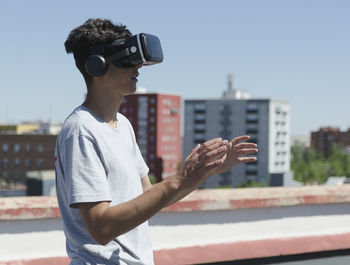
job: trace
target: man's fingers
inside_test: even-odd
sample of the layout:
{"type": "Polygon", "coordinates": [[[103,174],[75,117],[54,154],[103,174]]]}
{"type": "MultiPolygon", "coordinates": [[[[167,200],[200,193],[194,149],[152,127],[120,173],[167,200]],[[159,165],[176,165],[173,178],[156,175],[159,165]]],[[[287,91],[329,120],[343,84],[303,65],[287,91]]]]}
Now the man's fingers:
{"type": "Polygon", "coordinates": [[[212,145],[205,150],[202,151],[199,155],[199,160],[202,160],[211,159],[216,156],[220,154],[222,154],[226,152],[228,148],[227,146],[228,144],[227,140],[226,142],[221,143],[217,143],[212,145]]]}
{"type": "Polygon", "coordinates": [[[252,154],[258,153],[258,149],[254,148],[255,149],[249,148],[245,148],[247,149],[241,149],[237,150],[237,154],[239,155],[243,155],[252,154]]]}
{"type": "Polygon", "coordinates": [[[231,145],[234,146],[243,141],[247,141],[251,138],[250,137],[249,135],[243,135],[245,136],[240,136],[235,138],[231,140],[231,145]]]}
{"type": "Polygon", "coordinates": [[[239,157],[238,160],[239,163],[246,163],[253,162],[257,161],[257,158],[255,157],[239,157]]]}
{"type": "Polygon", "coordinates": [[[257,144],[253,143],[241,143],[237,144],[233,147],[237,150],[245,148],[256,148],[257,146],[257,144]]]}
{"type": "Polygon", "coordinates": [[[190,156],[191,156],[200,149],[201,145],[199,144],[197,144],[192,150],[189,155],[190,156]]]}
{"type": "Polygon", "coordinates": [[[217,160],[204,164],[203,168],[207,171],[208,171],[217,167],[221,166],[224,162],[224,160],[222,159],[217,159],[217,160]]]}
{"type": "Polygon", "coordinates": [[[200,158],[207,159],[209,159],[217,156],[221,154],[222,154],[222,155],[226,153],[227,149],[228,148],[224,145],[222,146],[220,146],[211,151],[205,153],[201,155],[200,154],[200,158]]]}
{"type": "Polygon", "coordinates": [[[223,144],[223,142],[222,138],[217,138],[213,139],[203,143],[201,146],[201,147],[198,152],[201,153],[209,150],[210,151],[223,144]]]}

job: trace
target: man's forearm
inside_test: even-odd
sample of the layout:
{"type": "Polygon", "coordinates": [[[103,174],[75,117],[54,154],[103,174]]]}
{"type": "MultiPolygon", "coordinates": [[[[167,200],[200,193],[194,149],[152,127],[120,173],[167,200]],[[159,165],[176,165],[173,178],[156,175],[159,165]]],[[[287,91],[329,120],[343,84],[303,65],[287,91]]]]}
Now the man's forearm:
{"type": "Polygon", "coordinates": [[[176,179],[169,179],[154,185],[144,193],[134,199],[122,204],[110,207],[107,202],[101,209],[101,204],[96,206],[100,208],[91,209],[90,215],[96,216],[94,218],[88,217],[83,219],[87,221],[87,226],[91,234],[99,244],[106,244],[118,236],[131,230],[146,221],[162,209],[173,201],[176,201],[179,191],[176,179]]]}

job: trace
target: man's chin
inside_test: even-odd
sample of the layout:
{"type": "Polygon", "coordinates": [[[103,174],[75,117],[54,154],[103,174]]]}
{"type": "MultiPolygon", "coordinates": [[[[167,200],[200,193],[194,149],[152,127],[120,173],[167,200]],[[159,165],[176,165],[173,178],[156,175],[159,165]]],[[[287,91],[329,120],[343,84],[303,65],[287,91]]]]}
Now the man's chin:
{"type": "Polygon", "coordinates": [[[137,89],[136,86],[132,88],[125,93],[125,96],[134,94],[135,93],[137,89]]]}

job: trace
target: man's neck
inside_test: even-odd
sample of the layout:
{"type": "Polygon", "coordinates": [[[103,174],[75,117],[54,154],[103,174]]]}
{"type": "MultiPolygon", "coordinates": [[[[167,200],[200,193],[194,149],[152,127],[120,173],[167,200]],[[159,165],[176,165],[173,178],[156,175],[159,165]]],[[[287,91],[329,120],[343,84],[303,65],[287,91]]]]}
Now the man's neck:
{"type": "Polygon", "coordinates": [[[100,90],[96,89],[91,89],[89,92],[87,97],[83,104],[83,106],[87,107],[91,112],[111,126],[115,128],[117,126],[116,119],[116,115],[123,100],[123,96],[116,95],[112,95],[109,93],[105,93],[105,91],[100,90]]]}

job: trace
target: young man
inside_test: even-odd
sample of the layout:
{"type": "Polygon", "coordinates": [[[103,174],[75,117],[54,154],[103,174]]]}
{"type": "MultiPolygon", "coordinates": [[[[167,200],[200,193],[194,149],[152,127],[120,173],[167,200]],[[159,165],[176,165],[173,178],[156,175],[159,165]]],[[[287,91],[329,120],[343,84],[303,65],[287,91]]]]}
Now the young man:
{"type": "Polygon", "coordinates": [[[212,175],[222,173],[238,163],[255,161],[256,157],[242,157],[242,155],[257,153],[256,144],[242,142],[249,140],[248,136],[238,137],[229,142],[220,138],[214,139],[196,146],[185,160],[183,167],[178,174],[152,186],[147,175],[148,169],[142,157],[129,121],[117,111],[124,97],[135,92],[139,69],[145,64],[152,64],[162,61],[161,47],[157,37],[147,34],[132,35],[125,27],[112,24],[109,20],[90,19],[70,33],[65,44],[66,52],[74,54],[76,65],[84,77],[88,90],[85,102],[74,110],[65,121],[57,140],[55,155],[56,159],[56,173],[57,195],[63,221],[66,238],[66,248],[72,264],[153,264],[152,250],[147,227],[147,220],[166,206],[179,200],[191,192],[212,175]]]}

